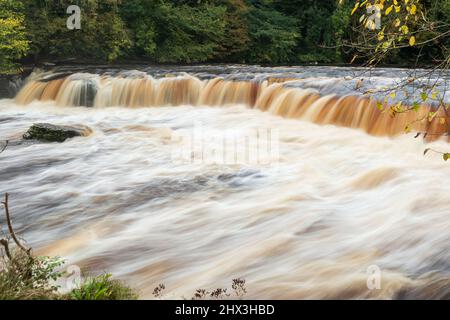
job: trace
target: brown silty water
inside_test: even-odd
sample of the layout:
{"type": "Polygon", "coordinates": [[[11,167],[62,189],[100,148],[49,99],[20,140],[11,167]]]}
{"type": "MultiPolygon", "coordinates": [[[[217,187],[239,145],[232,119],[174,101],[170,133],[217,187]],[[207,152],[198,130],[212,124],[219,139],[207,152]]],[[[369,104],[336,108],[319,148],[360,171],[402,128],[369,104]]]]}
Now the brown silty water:
{"type": "MultiPolygon", "coordinates": [[[[445,108],[440,108],[436,116],[429,122],[427,115],[432,110],[428,104],[421,104],[418,110],[399,113],[394,116],[388,112],[390,105],[386,102],[381,109],[376,100],[366,96],[356,96],[352,95],[340,96],[336,94],[322,95],[315,90],[286,87],[280,79],[272,78],[263,82],[247,81],[229,81],[219,78],[203,81],[197,78],[188,76],[154,79],[148,75],[138,78],[112,78],[99,76],[88,82],[71,77],[44,82],[38,81],[31,81],[20,91],[15,100],[18,105],[26,105],[35,100],[46,101],[54,101],[59,106],[73,106],[82,105],[83,90],[87,90],[88,85],[94,83],[99,88],[93,103],[94,107],[122,106],[131,108],[157,106],[199,105],[210,106],[225,106],[235,104],[241,104],[287,118],[297,118],[320,124],[330,124],[361,129],[370,134],[381,136],[394,136],[405,132],[405,128],[409,125],[409,130],[426,133],[429,139],[438,138],[449,131],[449,116],[445,108]]],[[[286,79],[294,84],[296,80],[286,79]]]]}
{"type": "MultiPolygon", "coordinates": [[[[36,74],[31,76],[13,100],[0,100],[0,135],[13,141],[34,122],[88,125],[94,131],[91,136],[71,139],[61,144],[13,144],[1,155],[0,192],[9,192],[18,230],[41,254],[62,255],[69,262],[97,272],[108,271],[139,289],[143,298],[152,298],[153,288],[164,282],[168,298],[190,298],[196,290],[230,286],[231,279],[240,277],[246,280],[247,298],[298,299],[321,298],[448,298],[450,262],[450,188],[446,182],[450,174],[450,168],[441,155],[431,152],[423,157],[423,149],[448,150],[448,117],[442,108],[432,121],[415,121],[437,107],[427,101],[421,104],[417,111],[391,115],[377,106],[377,97],[357,92],[354,81],[344,79],[349,70],[336,69],[337,77],[311,67],[307,76],[297,70],[281,75],[258,69],[258,73],[247,76],[238,68],[237,76],[210,74],[199,72],[180,73],[163,71],[158,76],[139,71],[111,74],[102,73],[36,74]],[[277,155],[270,154],[264,163],[173,162],[173,152],[184,147],[175,137],[186,130],[194,130],[197,122],[201,123],[205,141],[230,130],[239,134],[262,128],[277,132],[277,155]],[[373,266],[381,271],[381,287],[373,289],[368,284],[373,266]],[[413,139],[416,132],[427,133],[427,140],[413,139]],[[406,125],[411,125],[411,133],[405,134],[406,125]]],[[[378,78],[383,83],[396,73],[386,69],[378,78]]],[[[389,101],[383,106],[386,111],[396,101],[389,101]]],[[[226,151],[238,152],[227,144],[226,151]]],[[[404,105],[412,105],[408,99],[404,98],[404,105]]]]}

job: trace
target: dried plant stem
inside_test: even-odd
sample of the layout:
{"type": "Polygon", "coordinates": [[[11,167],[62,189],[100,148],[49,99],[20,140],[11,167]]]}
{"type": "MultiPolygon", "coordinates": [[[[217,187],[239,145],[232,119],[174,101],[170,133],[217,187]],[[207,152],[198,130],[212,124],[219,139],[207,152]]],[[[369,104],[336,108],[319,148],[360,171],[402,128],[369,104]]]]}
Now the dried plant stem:
{"type": "MultiPolygon", "coordinates": [[[[32,258],[31,252],[31,248],[27,248],[21,244],[15,233],[13,228],[9,210],[8,197],[8,193],[5,193],[5,197],[3,202],[2,203],[4,207],[6,218],[6,220],[9,232],[12,238],[18,247],[23,251],[31,258],[32,258]]],[[[8,241],[4,239],[0,239],[2,240],[1,242],[5,249],[8,258],[12,257],[11,256],[8,245],[8,241]]]]}
{"type": "Polygon", "coordinates": [[[4,248],[6,256],[9,260],[12,260],[12,258],[9,247],[9,242],[5,239],[0,239],[0,243],[4,248]]]}
{"type": "Polygon", "coordinates": [[[9,140],[6,140],[5,143],[5,144],[1,150],[0,151],[1,154],[7,147],[9,142],[9,140]]]}

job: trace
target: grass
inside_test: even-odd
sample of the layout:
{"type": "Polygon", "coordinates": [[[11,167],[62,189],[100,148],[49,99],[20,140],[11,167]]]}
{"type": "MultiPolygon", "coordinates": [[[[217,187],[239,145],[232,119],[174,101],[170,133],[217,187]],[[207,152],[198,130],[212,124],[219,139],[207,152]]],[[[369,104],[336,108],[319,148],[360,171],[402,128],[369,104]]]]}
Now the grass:
{"type": "Polygon", "coordinates": [[[64,276],[62,272],[58,271],[63,264],[63,260],[58,257],[33,257],[16,249],[11,255],[11,259],[4,256],[0,259],[0,300],[134,300],[138,298],[138,294],[132,289],[126,285],[121,281],[113,279],[111,274],[104,274],[94,277],[90,277],[86,279],[76,288],[67,293],[63,294],[58,292],[59,287],[53,284],[59,279],[64,276]]]}
{"type": "Polygon", "coordinates": [[[112,279],[112,274],[105,274],[92,278],[86,280],[80,287],[73,290],[65,296],[69,300],[135,300],[139,297],[132,289],[125,285],[121,281],[112,279]]]}

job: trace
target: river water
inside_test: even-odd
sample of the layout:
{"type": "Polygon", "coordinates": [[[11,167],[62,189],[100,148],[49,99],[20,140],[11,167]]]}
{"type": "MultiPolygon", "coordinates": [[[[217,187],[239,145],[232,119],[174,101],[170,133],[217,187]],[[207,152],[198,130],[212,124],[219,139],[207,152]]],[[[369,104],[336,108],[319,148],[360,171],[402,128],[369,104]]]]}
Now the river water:
{"type": "MultiPolygon", "coordinates": [[[[165,298],[190,298],[196,290],[229,287],[233,278],[246,279],[247,298],[290,299],[330,298],[443,298],[450,289],[450,165],[436,152],[422,153],[427,148],[448,152],[450,146],[445,138],[428,142],[414,138],[414,134],[378,134],[365,127],[330,121],[322,122],[306,117],[287,116],[271,104],[266,110],[258,104],[262,92],[253,98],[244,92],[229,98],[195,98],[185,94],[181,99],[165,96],[159,106],[153,99],[149,107],[108,105],[123,98],[106,98],[98,88],[94,107],[70,106],[80,90],[65,96],[63,106],[55,93],[52,98],[27,101],[0,99],[0,140],[10,140],[10,145],[0,156],[0,193],[10,193],[10,208],[16,229],[39,254],[60,255],[66,259],[68,265],[77,265],[96,273],[107,271],[138,289],[142,298],[152,298],[152,291],[160,283],[166,284],[165,298]],[[82,124],[90,127],[94,133],[87,137],[77,137],[60,144],[22,142],[20,138],[30,125],[39,122],[62,124],[82,124]],[[250,136],[255,133],[271,146],[240,148],[234,143],[222,143],[225,135],[231,139],[250,136]],[[221,154],[233,155],[230,162],[199,156],[206,144],[221,154]],[[380,280],[374,289],[370,281],[379,274],[380,280]],[[200,129],[202,139],[192,135],[200,129]],[[245,99],[255,99],[251,108],[245,99]],[[187,106],[184,99],[195,101],[187,106]]],[[[335,76],[310,68],[306,76],[299,70],[291,70],[289,76],[302,75],[304,83],[309,78],[335,79],[355,70],[339,69],[335,76]]],[[[200,87],[189,86],[189,90],[203,90],[205,84],[195,81],[200,87]]],[[[109,82],[100,77],[101,85],[108,86],[109,82]]],[[[302,94],[312,92],[302,86],[302,94]]],[[[172,86],[167,92],[180,89],[172,86]]]]}

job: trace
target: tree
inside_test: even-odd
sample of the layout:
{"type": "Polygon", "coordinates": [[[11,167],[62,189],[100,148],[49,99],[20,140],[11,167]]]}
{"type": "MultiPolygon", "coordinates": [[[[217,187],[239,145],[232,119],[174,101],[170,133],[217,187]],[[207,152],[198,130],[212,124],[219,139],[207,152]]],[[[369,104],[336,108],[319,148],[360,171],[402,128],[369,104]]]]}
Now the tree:
{"type": "MultiPolygon", "coordinates": [[[[394,97],[400,92],[412,97],[413,101],[412,105],[403,105],[401,101],[389,107],[389,111],[393,117],[399,114],[409,112],[417,112],[423,110],[420,106],[424,104],[432,105],[425,114],[419,112],[413,123],[421,122],[428,123],[441,131],[430,133],[437,136],[450,135],[450,122],[449,105],[446,101],[446,81],[443,88],[440,79],[444,79],[450,67],[450,52],[449,48],[450,24],[450,0],[438,0],[434,2],[423,0],[367,0],[365,1],[356,1],[351,14],[358,18],[359,32],[355,32],[356,40],[348,45],[356,50],[355,59],[360,55],[368,59],[367,66],[373,67],[394,55],[398,57],[407,56],[413,65],[409,76],[393,86],[381,89],[385,96],[384,104],[379,102],[380,109],[384,108],[389,96],[394,97]],[[432,66],[425,72],[417,72],[417,69],[425,63],[432,66]],[[368,9],[376,15],[367,15],[368,9]],[[410,92],[404,89],[412,87],[414,91],[410,92]]],[[[428,132],[419,132],[415,137],[431,135],[428,132]]],[[[450,157],[450,153],[440,152],[447,161],[450,157]]],[[[411,129],[411,123],[404,128],[408,133],[411,129]]],[[[431,149],[427,149],[425,154],[431,149]]]]}
{"type": "Polygon", "coordinates": [[[225,26],[225,22],[224,17],[226,9],[224,7],[206,4],[196,7],[191,7],[186,5],[178,6],[164,6],[163,22],[159,24],[160,28],[157,37],[156,58],[158,62],[181,62],[186,63],[206,61],[213,57],[215,51],[223,39],[225,26]]]}
{"type": "Polygon", "coordinates": [[[277,63],[286,62],[292,59],[293,51],[296,46],[299,35],[297,32],[297,19],[287,16],[262,4],[256,3],[256,5],[251,7],[247,15],[249,26],[249,33],[251,41],[247,55],[249,62],[277,63]]]}
{"type": "Polygon", "coordinates": [[[23,12],[24,8],[21,2],[14,0],[0,0],[0,73],[4,73],[6,74],[19,72],[20,67],[14,62],[26,55],[29,49],[29,44],[25,37],[24,15],[23,12]]]}
{"type": "Polygon", "coordinates": [[[249,28],[246,18],[249,8],[244,0],[221,0],[217,3],[226,7],[225,17],[224,15],[225,23],[225,27],[223,40],[215,51],[214,58],[221,61],[236,61],[240,62],[244,60],[245,53],[249,48],[250,41],[249,28]]]}
{"type": "Polygon", "coordinates": [[[123,58],[144,58],[163,63],[194,63],[208,61],[266,63],[294,63],[311,62],[336,63],[353,60],[389,63],[414,63],[419,52],[422,62],[428,64],[438,64],[449,51],[450,39],[448,31],[450,23],[450,0],[211,0],[1,0],[1,46],[4,53],[0,58],[5,69],[11,69],[14,61],[26,55],[33,60],[71,58],[100,62],[110,62],[123,58]],[[366,9],[370,5],[383,7],[381,11],[385,29],[375,32],[367,28],[369,21],[366,9]],[[67,7],[75,3],[81,7],[82,30],[70,30],[66,29],[67,7]],[[427,44],[426,50],[421,50],[421,44],[427,44]],[[412,47],[408,41],[415,42],[412,47]]]}
{"type": "Polygon", "coordinates": [[[121,14],[128,27],[132,30],[133,50],[135,55],[151,58],[156,62],[196,62],[205,61],[213,57],[215,51],[223,41],[225,26],[225,7],[205,2],[201,2],[189,5],[189,1],[174,1],[177,5],[163,0],[150,1],[146,0],[131,0],[123,3],[121,7],[121,14]]]}
{"type": "Polygon", "coordinates": [[[61,58],[73,57],[104,61],[113,61],[122,56],[130,45],[130,42],[127,31],[118,13],[118,0],[101,1],[97,0],[80,0],[76,3],[81,6],[82,22],[81,30],[70,30],[65,26],[68,15],[65,9],[74,2],[69,0],[54,1],[40,0],[24,0],[26,12],[26,22],[27,36],[31,44],[31,53],[37,61],[40,57],[61,58]]]}
{"type": "Polygon", "coordinates": [[[294,18],[298,21],[297,26],[297,31],[300,36],[295,51],[296,60],[302,62],[337,62],[341,61],[341,52],[334,46],[346,35],[349,21],[348,14],[345,10],[345,6],[339,6],[337,0],[324,0],[320,1],[312,0],[293,0],[289,1],[283,0],[274,0],[273,2],[276,9],[289,16],[294,18]]]}

